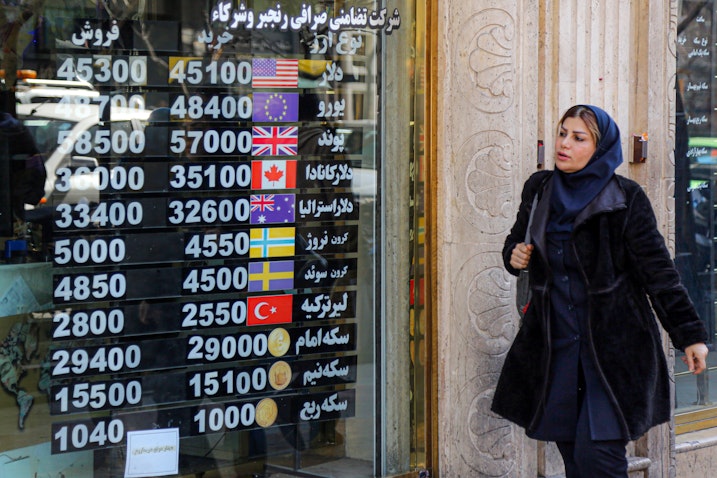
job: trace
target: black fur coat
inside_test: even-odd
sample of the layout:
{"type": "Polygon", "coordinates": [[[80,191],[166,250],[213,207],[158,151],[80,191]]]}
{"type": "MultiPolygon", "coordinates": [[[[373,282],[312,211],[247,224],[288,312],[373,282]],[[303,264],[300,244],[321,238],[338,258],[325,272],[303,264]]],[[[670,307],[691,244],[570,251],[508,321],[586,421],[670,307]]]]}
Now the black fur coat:
{"type": "MultiPolygon", "coordinates": [[[[636,439],[653,426],[669,420],[671,415],[669,377],[660,334],[653,311],[677,348],[682,350],[691,344],[707,341],[707,333],[690,300],[658,229],[653,209],[643,189],[635,181],[617,175],[576,218],[573,231],[573,241],[588,295],[589,325],[588,345],[594,355],[599,375],[617,411],[627,438],[636,439]]],[[[529,266],[532,300],[506,358],[493,400],[492,411],[531,431],[538,424],[542,402],[546,394],[550,355],[549,324],[550,277],[545,254],[545,231],[548,219],[552,170],[534,173],[525,183],[517,219],[504,244],[503,257],[506,269],[515,276],[520,272],[509,265],[511,253],[516,244],[524,241],[531,203],[535,193],[542,192],[530,229],[535,247],[529,266]]]]}

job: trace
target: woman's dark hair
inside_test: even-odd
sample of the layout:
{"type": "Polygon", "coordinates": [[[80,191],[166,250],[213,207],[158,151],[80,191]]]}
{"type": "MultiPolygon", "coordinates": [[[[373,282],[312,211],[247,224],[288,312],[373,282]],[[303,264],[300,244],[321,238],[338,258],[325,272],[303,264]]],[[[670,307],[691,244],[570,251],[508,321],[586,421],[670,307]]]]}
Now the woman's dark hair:
{"type": "Polygon", "coordinates": [[[567,118],[578,118],[584,121],[588,129],[588,131],[592,137],[596,146],[599,144],[601,137],[596,115],[590,108],[584,105],[575,105],[568,109],[563,115],[558,124],[559,128],[567,118]]]}

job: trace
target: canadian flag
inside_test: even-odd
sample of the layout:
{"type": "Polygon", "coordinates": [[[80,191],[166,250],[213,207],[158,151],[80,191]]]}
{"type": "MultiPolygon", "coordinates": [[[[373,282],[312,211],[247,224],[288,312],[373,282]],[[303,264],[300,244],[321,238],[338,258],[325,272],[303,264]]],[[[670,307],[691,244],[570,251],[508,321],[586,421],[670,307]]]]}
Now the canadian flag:
{"type": "Polygon", "coordinates": [[[296,188],[296,182],[297,160],[258,160],[252,162],[252,180],[251,185],[252,189],[292,189],[296,188]]]}
{"type": "Polygon", "coordinates": [[[247,326],[264,325],[288,323],[292,322],[293,295],[288,294],[283,295],[261,296],[248,297],[247,302],[247,326]]]}

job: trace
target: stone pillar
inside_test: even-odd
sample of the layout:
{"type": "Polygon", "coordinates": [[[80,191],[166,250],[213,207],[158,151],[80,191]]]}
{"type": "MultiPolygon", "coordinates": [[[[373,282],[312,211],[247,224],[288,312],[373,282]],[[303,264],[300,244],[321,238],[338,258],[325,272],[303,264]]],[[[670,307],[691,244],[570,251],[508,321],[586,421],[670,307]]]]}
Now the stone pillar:
{"type": "Polygon", "coordinates": [[[438,84],[439,168],[438,283],[439,417],[440,461],[441,477],[536,477],[536,443],[525,438],[522,430],[495,416],[489,410],[495,384],[506,352],[517,329],[512,278],[503,270],[500,252],[505,235],[512,224],[522,182],[535,166],[537,110],[538,3],[534,1],[508,1],[504,2],[465,0],[442,2],[440,7],[439,66],[438,84]]]}

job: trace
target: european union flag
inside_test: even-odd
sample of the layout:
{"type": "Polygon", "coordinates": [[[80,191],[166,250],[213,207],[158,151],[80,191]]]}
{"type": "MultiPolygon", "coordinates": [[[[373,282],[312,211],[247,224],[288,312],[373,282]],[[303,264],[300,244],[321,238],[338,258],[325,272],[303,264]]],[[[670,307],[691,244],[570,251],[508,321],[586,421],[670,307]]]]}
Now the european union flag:
{"type": "Polygon", "coordinates": [[[281,122],[298,122],[298,110],[299,97],[298,93],[273,93],[253,92],[253,113],[252,120],[255,122],[270,122],[274,123],[281,122]]]}

